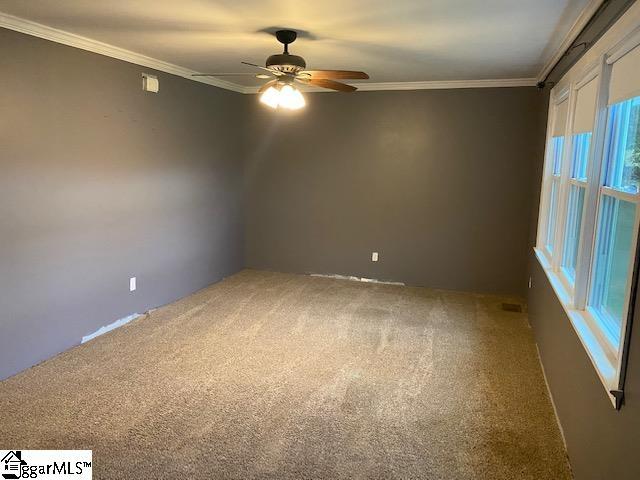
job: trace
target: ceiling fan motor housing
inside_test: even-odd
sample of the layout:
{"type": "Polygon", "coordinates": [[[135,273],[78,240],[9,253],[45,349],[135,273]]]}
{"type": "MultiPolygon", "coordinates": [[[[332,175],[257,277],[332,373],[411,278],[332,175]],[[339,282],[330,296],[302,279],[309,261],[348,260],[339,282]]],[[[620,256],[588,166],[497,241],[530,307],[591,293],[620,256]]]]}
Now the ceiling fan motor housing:
{"type": "Polygon", "coordinates": [[[269,56],[266,62],[266,67],[272,68],[287,73],[296,73],[306,68],[306,63],[303,57],[286,53],[281,54],[276,54],[269,56]]]}
{"type": "Polygon", "coordinates": [[[278,30],[275,34],[279,42],[283,43],[285,47],[283,53],[271,55],[266,62],[266,67],[272,68],[281,72],[294,74],[305,69],[306,67],[306,63],[303,57],[295,55],[289,54],[288,49],[288,45],[294,42],[297,37],[297,32],[293,30],[278,30]]]}

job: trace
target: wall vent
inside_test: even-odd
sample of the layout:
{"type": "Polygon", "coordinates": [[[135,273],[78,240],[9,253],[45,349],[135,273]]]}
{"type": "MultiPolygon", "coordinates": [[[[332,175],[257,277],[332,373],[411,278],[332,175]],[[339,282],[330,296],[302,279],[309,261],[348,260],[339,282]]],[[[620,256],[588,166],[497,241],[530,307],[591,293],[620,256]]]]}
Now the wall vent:
{"type": "Polygon", "coordinates": [[[501,306],[503,311],[513,312],[522,313],[522,305],[514,303],[502,303],[501,306]]]}

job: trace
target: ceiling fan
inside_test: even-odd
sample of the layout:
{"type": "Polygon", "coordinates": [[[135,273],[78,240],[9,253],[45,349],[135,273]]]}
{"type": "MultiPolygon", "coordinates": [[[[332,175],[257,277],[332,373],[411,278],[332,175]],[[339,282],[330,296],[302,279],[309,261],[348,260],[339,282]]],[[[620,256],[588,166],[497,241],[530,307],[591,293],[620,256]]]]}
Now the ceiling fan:
{"type": "Polygon", "coordinates": [[[306,70],[306,63],[303,57],[289,53],[288,48],[297,38],[297,32],[293,30],[279,30],[274,33],[278,41],[284,45],[284,53],[271,55],[266,59],[265,67],[247,62],[240,63],[263,70],[260,74],[234,73],[226,73],[196,74],[192,76],[211,76],[215,77],[226,76],[251,75],[258,78],[271,80],[260,87],[258,91],[261,95],[260,101],[273,108],[299,109],[305,105],[305,100],[300,91],[295,86],[295,82],[343,92],[350,92],[357,91],[355,87],[335,80],[358,79],[368,79],[369,75],[360,71],[334,70],[306,70]]]}

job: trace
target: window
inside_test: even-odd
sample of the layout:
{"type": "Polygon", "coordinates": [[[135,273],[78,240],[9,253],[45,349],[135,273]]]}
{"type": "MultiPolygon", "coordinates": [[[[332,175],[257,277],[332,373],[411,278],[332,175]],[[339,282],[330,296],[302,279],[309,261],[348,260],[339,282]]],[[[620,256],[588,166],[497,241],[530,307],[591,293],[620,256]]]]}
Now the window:
{"type": "Polygon", "coordinates": [[[608,156],[609,160],[605,184],[610,187],[618,190],[634,194],[639,193],[640,177],[640,96],[610,106],[609,122],[610,135],[608,156]]]}
{"type": "Polygon", "coordinates": [[[552,256],[555,248],[556,236],[556,227],[558,216],[561,178],[563,162],[564,144],[564,137],[568,108],[568,100],[566,99],[556,105],[554,115],[554,128],[550,146],[551,169],[548,205],[547,226],[546,224],[544,245],[548,255],[552,256]]]}
{"type": "Polygon", "coordinates": [[[593,277],[590,296],[590,306],[597,317],[613,347],[617,350],[620,342],[623,320],[629,300],[626,294],[630,291],[631,271],[635,256],[635,232],[637,204],[640,199],[640,96],[620,102],[609,107],[608,130],[608,148],[606,154],[606,169],[604,185],[601,187],[593,277]]]}
{"type": "Polygon", "coordinates": [[[640,220],[640,31],[630,34],[611,49],[602,48],[598,63],[590,66],[579,62],[572,68],[552,91],[546,161],[542,186],[538,236],[536,253],[614,405],[619,406],[619,396],[609,393],[623,388],[624,361],[631,306],[631,292],[637,263],[637,242],[640,220]]]}
{"type": "Polygon", "coordinates": [[[571,284],[575,284],[576,267],[580,236],[585,193],[585,187],[573,184],[570,185],[567,218],[567,223],[565,229],[565,234],[563,255],[562,268],[564,273],[571,284]]]}
{"type": "Polygon", "coordinates": [[[558,205],[558,201],[560,186],[562,155],[564,147],[564,136],[559,136],[552,139],[552,145],[553,167],[551,179],[550,204],[546,240],[545,244],[549,253],[553,254],[555,240],[556,224],[558,205]]]}
{"type": "Polygon", "coordinates": [[[598,82],[598,78],[594,78],[575,89],[576,100],[572,125],[572,134],[571,163],[568,184],[568,198],[566,210],[563,240],[563,248],[561,262],[561,269],[562,277],[569,291],[573,296],[575,285],[576,273],[582,228],[582,221],[586,191],[588,184],[587,172],[595,115],[598,82]]]}

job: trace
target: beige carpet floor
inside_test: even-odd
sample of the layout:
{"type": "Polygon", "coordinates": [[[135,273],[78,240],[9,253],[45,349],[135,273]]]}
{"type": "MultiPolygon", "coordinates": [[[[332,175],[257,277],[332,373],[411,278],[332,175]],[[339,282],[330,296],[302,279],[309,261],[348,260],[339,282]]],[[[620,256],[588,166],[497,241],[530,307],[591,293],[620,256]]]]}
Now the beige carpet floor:
{"type": "Polygon", "coordinates": [[[339,479],[344,478],[569,480],[566,456],[547,393],[525,314],[502,311],[501,302],[514,300],[491,296],[254,271],[244,271],[187,298],[151,312],[144,317],[0,383],[0,433],[2,448],[93,449],[94,479],[254,479],[339,479]]]}

